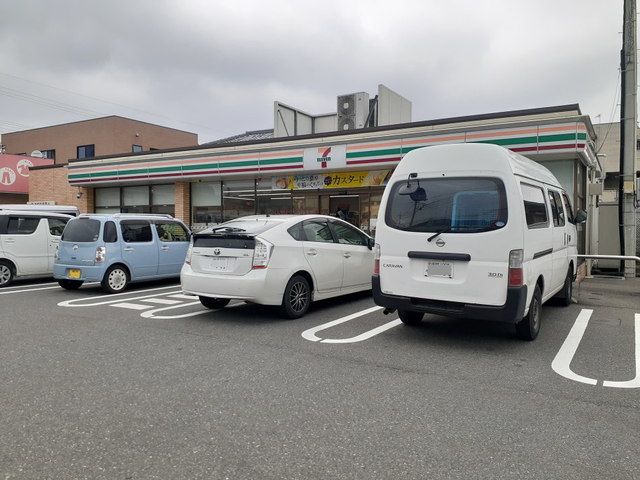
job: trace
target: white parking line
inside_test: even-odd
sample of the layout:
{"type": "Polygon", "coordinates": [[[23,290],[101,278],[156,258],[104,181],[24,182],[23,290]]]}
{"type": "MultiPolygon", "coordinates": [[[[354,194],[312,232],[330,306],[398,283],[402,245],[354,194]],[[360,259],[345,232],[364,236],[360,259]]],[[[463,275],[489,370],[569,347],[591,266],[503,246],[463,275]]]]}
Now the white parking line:
{"type": "Polygon", "coordinates": [[[630,388],[640,388],[640,314],[636,313],[635,316],[635,326],[634,324],[635,332],[635,378],[628,381],[603,381],[603,387],[630,388]]]}
{"type": "MultiPolygon", "coordinates": [[[[38,287],[31,287],[33,288],[25,287],[20,290],[12,290],[8,291],[4,288],[0,291],[0,295],[6,295],[16,293],[22,293],[38,291],[45,290],[58,289],[62,289],[56,282],[56,286],[38,287]]],[[[92,282],[84,284],[86,286],[92,285],[96,285],[98,282],[92,282]]],[[[11,288],[20,288],[18,287],[8,287],[11,288]]]]}
{"type": "Polygon", "coordinates": [[[172,315],[154,315],[157,313],[193,305],[201,305],[200,301],[195,302],[191,302],[173,306],[159,308],[142,312],[140,316],[144,318],[165,319],[173,319],[186,318],[224,310],[242,305],[242,302],[230,305],[220,310],[211,310],[209,309],[201,310],[184,314],[172,315]]]}
{"type": "Polygon", "coordinates": [[[167,295],[171,298],[184,299],[189,300],[193,300],[197,298],[197,296],[193,295],[180,294],[177,294],[173,295],[167,295]]]}
{"type": "Polygon", "coordinates": [[[183,303],[177,300],[172,300],[161,298],[147,298],[140,301],[151,303],[165,305],[174,305],[183,303]]]}
{"type": "Polygon", "coordinates": [[[402,323],[400,319],[393,320],[382,325],[350,338],[336,339],[329,338],[323,339],[317,336],[316,333],[371,313],[381,310],[383,307],[376,306],[364,310],[312,328],[301,333],[302,337],[310,341],[314,342],[338,344],[354,343],[363,341],[401,324],[402,323]]]}
{"type": "Polygon", "coordinates": [[[109,306],[114,307],[123,308],[135,310],[144,310],[150,308],[152,308],[152,305],[144,305],[132,303],[123,302],[121,303],[112,304],[109,306]]]}
{"type": "MultiPolygon", "coordinates": [[[[105,305],[121,302],[123,299],[118,298],[114,299],[116,297],[120,297],[124,295],[132,295],[138,293],[171,289],[177,287],[174,285],[172,286],[158,287],[154,288],[108,295],[100,295],[83,298],[77,298],[60,302],[59,301],[58,306],[67,307],[89,307],[105,305]],[[79,302],[85,302],[97,299],[103,299],[106,298],[110,298],[111,300],[102,301],[89,303],[90,304],[79,304],[79,302]]],[[[179,290],[175,290],[172,292],[164,292],[127,298],[125,299],[128,301],[137,300],[154,297],[173,294],[179,292],[179,290]]]]}
{"type": "Polygon", "coordinates": [[[568,379],[591,385],[596,385],[598,380],[580,375],[573,372],[570,367],[571,362],[578,348],[586,329],[593,310],[589,309],[583,309],[578,316],[568,335],[553,361],[551,365],[553,370],[560,375],[568,379]]]}

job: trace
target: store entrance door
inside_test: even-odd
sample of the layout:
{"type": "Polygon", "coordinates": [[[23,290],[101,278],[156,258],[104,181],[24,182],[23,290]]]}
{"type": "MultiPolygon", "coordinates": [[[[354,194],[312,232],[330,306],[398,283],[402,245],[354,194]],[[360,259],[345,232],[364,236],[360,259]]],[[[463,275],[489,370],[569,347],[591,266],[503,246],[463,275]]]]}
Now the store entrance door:
{"type": "Polygon", "coordinates": [[[329,195],[329,214],[346,221],[358,227],[360,226],[360,195],[329,195]]]}

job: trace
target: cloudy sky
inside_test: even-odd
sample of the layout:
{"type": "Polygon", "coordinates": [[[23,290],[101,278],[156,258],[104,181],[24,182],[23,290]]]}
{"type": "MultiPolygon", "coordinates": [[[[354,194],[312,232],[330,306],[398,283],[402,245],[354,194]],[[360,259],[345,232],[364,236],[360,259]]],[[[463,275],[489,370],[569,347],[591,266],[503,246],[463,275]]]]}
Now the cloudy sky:
{"type": "Polygon", "coordinates": [[[273,100],[280,100],[314,114],[336,111],[336,95],[360,91],[375,94],[381,82],[413,101],[413,121],[578,102],[595,122],[610,120],[619,78],[618,69],[622,24],[622,0],[482,0],[308,1],[126,0],[92,1],[7,0],[0,2],[0,133],[115,114],[196,132],[202,143],[248,130],[273,127],[273,100]]]}

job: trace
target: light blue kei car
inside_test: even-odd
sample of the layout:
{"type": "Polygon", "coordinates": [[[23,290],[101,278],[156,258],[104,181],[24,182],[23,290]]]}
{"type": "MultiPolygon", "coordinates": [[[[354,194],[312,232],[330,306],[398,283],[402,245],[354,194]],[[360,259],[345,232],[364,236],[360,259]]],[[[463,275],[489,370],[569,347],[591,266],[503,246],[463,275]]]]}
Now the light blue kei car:
{"type": "Polygon", "coordinates": [[[123,292],[130,282],[174,277],[178,277],[185,260],[191,237],[189,229],[181,222],[168,215],[122,214],[84,214],[69,221],[63,232],[54,264],[54,277],[63,288],[70,290],[78,289],[84,282],[100,282],[104,290],[110,293],[123,292]]]}

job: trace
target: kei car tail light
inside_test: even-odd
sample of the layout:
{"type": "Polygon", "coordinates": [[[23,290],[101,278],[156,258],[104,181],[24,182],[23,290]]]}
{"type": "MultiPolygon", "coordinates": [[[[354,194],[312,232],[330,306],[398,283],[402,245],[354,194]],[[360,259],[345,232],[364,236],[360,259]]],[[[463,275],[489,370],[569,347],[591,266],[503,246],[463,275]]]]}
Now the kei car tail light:
{"type": "Polygon", "coordinates": [[[524,250],[518,249],[510,251],[509,256],[508,287],[518,287],[524,285],[523,268],[524,250]]]}
{"type": "Polygon", "coordinates": [[[260,269],[267,268],[268,263],[273,249],[273,245],[266,241],[255,237],[255,244],[252,265],[252,269],[260,269]]]}
{"type": "Polygon", "coordinates": [[[377,242],[374,246],[373,250],[374,256],[374,262],[373,275],[375,276],[379,276],[380,272],[380,246],[377,242]]]}
{"type": "Polygon", "coordinates": [[[100,263],[104,262],[106,257],[106,248],[104,247],[98,247],[96,248],[95,257],[95,262],[100,263]]]}

